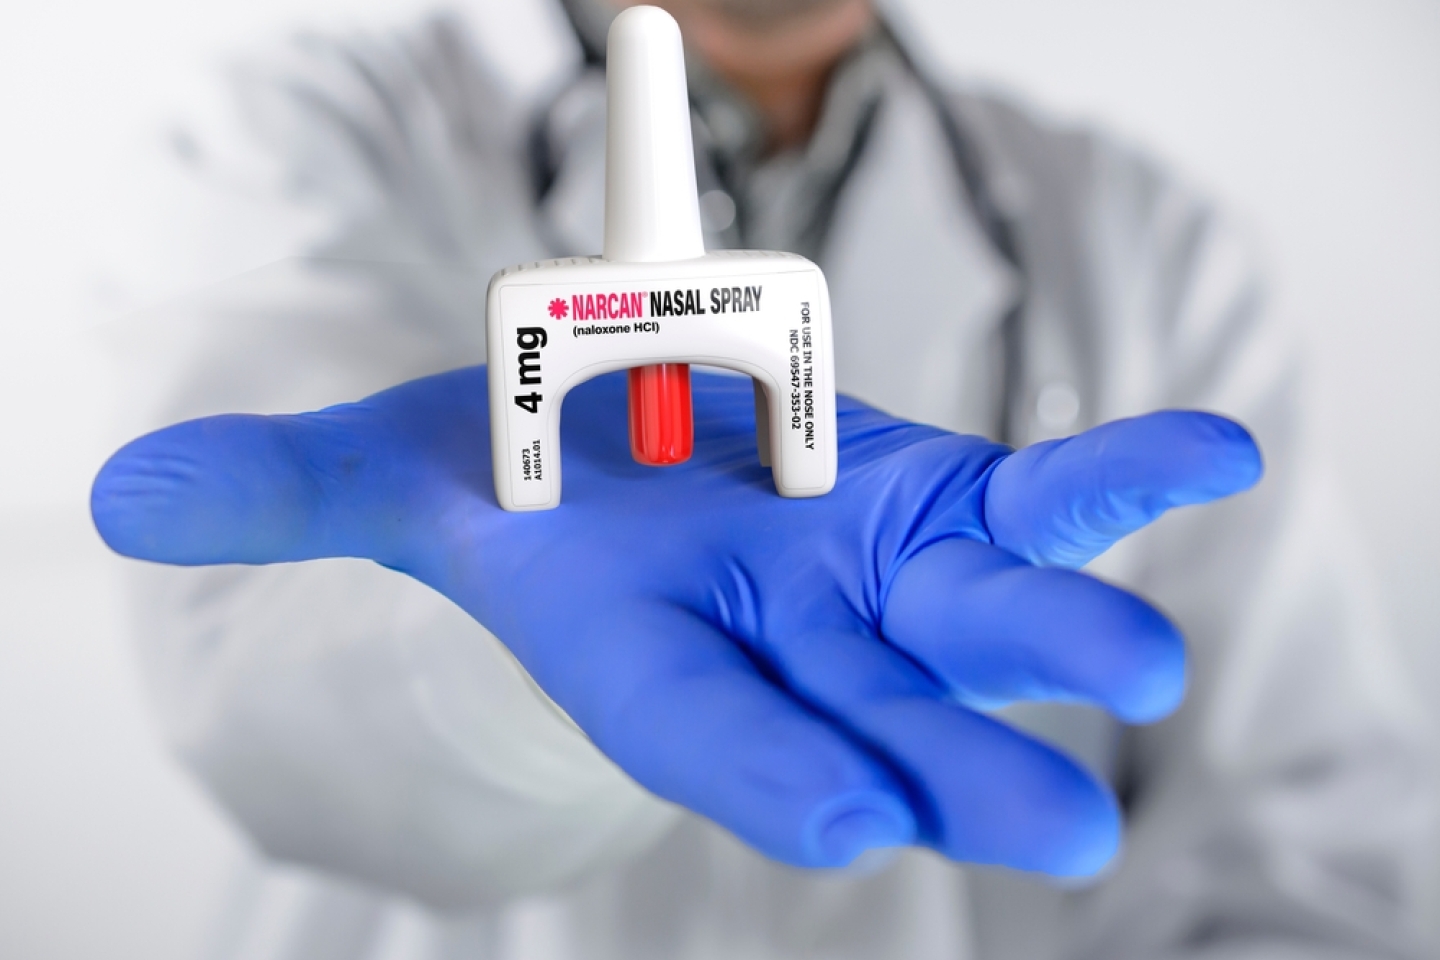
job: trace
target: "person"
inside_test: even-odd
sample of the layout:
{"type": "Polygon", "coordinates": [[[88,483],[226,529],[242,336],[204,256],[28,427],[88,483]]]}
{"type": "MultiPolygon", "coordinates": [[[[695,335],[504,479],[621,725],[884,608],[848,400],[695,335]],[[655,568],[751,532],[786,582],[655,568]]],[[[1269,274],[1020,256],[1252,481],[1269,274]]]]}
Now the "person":
{"type": "MultiPolygon", "coordinates": [[[[136,569],[137,639],[162,720],[177,753],[269,856],[323,870],[292,885],[280,935],[227,934],[232,957],[696,957],[1113,958],[1387,957],[1421,955],[1430,779],[1422,759],[1420,725],[1389,659],[1301,403],[1301,372],[1291,336],[1267,312],[1253,258],[1238,232],[1201,195],[1131,147],[1056,122],[998,95],[940,84],[868,0],[668,0],[689,44],[698,169],[711,246],[793,250],[821,263],[831,284],[840,390],[899,419],[1033,450],[1045,441],[1166,407],[1219,411],[1246,424],[1266,452],[1267,477],[1255,491],[1227,502],[1169,516],[1100,557],[1088,569],[1149,599],[1174,618],[1190,642],[1190,690],[1182,709],[1161,723],[1132,727],[1095,706],[1057,702],[1042,689],[998,715],[1113,783],[1129,817],[1125,852],[1097,884],[1080,885],[958,865],[921,849],[863,856],[848,872],[812,873],[770,859],[711,819],[658,799],[611,761],[624,753],[577,710],[596,747],[473,618],[462,587],[441,596],[376,564],[340,559],[285,566],[136,569]]],[[[269,273],[242,298],[246,322],[204,325],[185,346],[184,375],[154,416],[311,409],[484,358],[476,285],[503,264],[598,250],[603,168],[603,34],[615,9],[600,0],[566,3],[584,63],[532,119],[510,102],[451,17],[384,41],[308,39],[271,81],[247,86],[249,114],[263,140],[280,152],[290,195],[331,217],[314,263],[269,273]]],[[[195,514],[175,529],[186,550],[155,558],[194,562],[376,555],[357,548],[247,547],[249,532],[269,529],[228,495],[213,494],[242,525],[226,553],[195,514]]],[[[383,395],[358,410],[444,410],[459,405],[467,382],[450,377],[383,395]]],[[[697,388],[697,407],[736,433],[723,385],[697,388]]],[[[545,686],[547,657],[525,646],[520,623],[506,633],[545,686]]],[[[583,590],[566,610],[533,613],[584,630],[583,590]]],[[[1077,870],[1003,855],[992,860],[1063,873],[1094,870],[1093,849],[1077,870]]],[[[121,538],[107,509],[97,484],[97,518],[114,543],[121,538]]],[[[901,828],[838,856],[914,838],[901,828]]],[[[263,890],[235,922],[262,925],[263,890]]],[[[547,686],[568,710],[588,700],[547,686]]],[[[621,763],[654,786],[666,775],[621,763]]],[[[390,567],[432,569],[384,555],[390,567]]]]}

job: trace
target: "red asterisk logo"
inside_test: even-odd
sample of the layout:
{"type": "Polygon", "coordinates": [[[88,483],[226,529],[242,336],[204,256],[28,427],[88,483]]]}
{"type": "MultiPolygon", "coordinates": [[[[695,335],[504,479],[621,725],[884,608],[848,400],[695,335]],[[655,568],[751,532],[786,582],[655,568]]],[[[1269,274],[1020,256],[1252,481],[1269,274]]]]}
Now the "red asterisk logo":
{"type": "Polygon", "coordinates": [[[564,299],[560,298],[556,298],[551,301],[549,305],[549,313],[550,317],[557,320],[565,318],[568,314],[569,310],[568,305],[564,299]]]}

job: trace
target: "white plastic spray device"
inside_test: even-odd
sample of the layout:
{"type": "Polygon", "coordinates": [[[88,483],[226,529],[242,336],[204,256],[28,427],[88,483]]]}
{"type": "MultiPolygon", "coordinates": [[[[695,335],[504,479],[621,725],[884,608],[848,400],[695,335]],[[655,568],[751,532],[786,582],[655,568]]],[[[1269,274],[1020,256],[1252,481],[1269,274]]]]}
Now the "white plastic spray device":
{"type": "Polygon", "coordinates": [[[693,443],[689,363],[732,369],[754,379],[758,448],[782,497],[814,497],[831,491],[838,469],[829,291],[820,268],[802,257],[780,252],[744,251],[705,252],[702,238],[681,35],[673,17],[656,7],[638,6],[619,13],[610,30],[607,53],[607,134],[604,256],[539,262],[502,269],[491,281],[487,300],[488,376],[495,489],[499,505],[510,511],[545,510],[561,502],[560,414],[563,398],[573,386],[606,372],[629,368],[631,454],[641,463],[660,466],[688,460],[693,443]]]}

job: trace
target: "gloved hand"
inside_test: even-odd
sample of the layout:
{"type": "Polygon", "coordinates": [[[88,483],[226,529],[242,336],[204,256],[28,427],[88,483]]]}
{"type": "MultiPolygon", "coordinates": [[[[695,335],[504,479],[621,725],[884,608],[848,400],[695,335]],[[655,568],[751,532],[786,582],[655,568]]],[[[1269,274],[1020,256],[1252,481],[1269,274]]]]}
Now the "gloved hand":
{"type": "Polygon", "coordinates": [[[1183,640],[1164,616],[1134,596],[1073,570],[1171,507],[1205,502],[1251,487],[1262,473],[1259,452],[1244,428],[1217,416],[1173,411],[1105,425],[1076,437],[1018,451],[899,420],[841,398],[839,479],[832,494],[811,500],[780,499],[756,456],[750,380],[712,375],[695,376],[696,454],[687,465],[662,469],[635,466],[628,454],[624,376],[605,376],[574,389],[563,410],[564,502],[554,512],[511,514],[497,508],[492,490],[485,369],[475,367],[408,383],[358,402],[298,416],[222,416],[179,424],[129,443],[104,466],[91,493],[94,519],[107,544],[124,555],[173,564],[270,563],[343,556],[369,558],[428,583],[492,630],[600,748],[646,788],[714,820],[771,858],[803,866],[841,866],[869,848],[921,843],[959,860],[1071,875],[1094,873],[1115,854],[1121,828],[1115,799],[1073,761],[976,710],[1018,699],[1086,701],[1134,723],[1158,720],[1178,706],[1186,680],[1183,640]]]}

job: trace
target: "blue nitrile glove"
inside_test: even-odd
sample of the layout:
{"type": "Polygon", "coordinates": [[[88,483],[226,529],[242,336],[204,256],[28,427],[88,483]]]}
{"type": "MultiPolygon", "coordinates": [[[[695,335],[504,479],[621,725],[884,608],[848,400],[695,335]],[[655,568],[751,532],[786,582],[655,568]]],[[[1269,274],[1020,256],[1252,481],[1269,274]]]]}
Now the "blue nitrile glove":
{"type": "Polygon", "coordinates": [[[834,493],[810,500],[782,500],[756,457],[750,380],[712,375],[695,376],[696,452],[689,464],[663,469],[637,466],[628,456],[624,376],[606,376],[575,389],[564,406],[564,503],[551,512],[512,514],[497,508],[492,489],[485,370],[471,368],[408,383],[359,402],[299,416],[221,416],[177,425],[134,441],[114,456],[96,479],[91,509],[103,538],[121,554],[173,564],[274,563],[325,557],[365,557],[407,573],[452,599],[502,639],[541,685],[605,753],[648,789],[716,821],[771,858],[806,866],[843,865],[868,848],[920,843],[955,859],[1075,876],[1101,869],[1118,848],[1119,818],[1112,795],[1068,758],[972,708],[1020,699],[1085,701],[1134,723],[1156,720],[1176,708],[1185,687],[1185,652],[1177,630],[1143,600],[1072,570],[1173,506],[1202,503],[1248,488],[1261,476],[1260,453],[1243,427],[1213,415],[1172,411],[1120,422],[1020,451],[899,420],[842,398],[839,415],[840,473],[834,493]]]}

